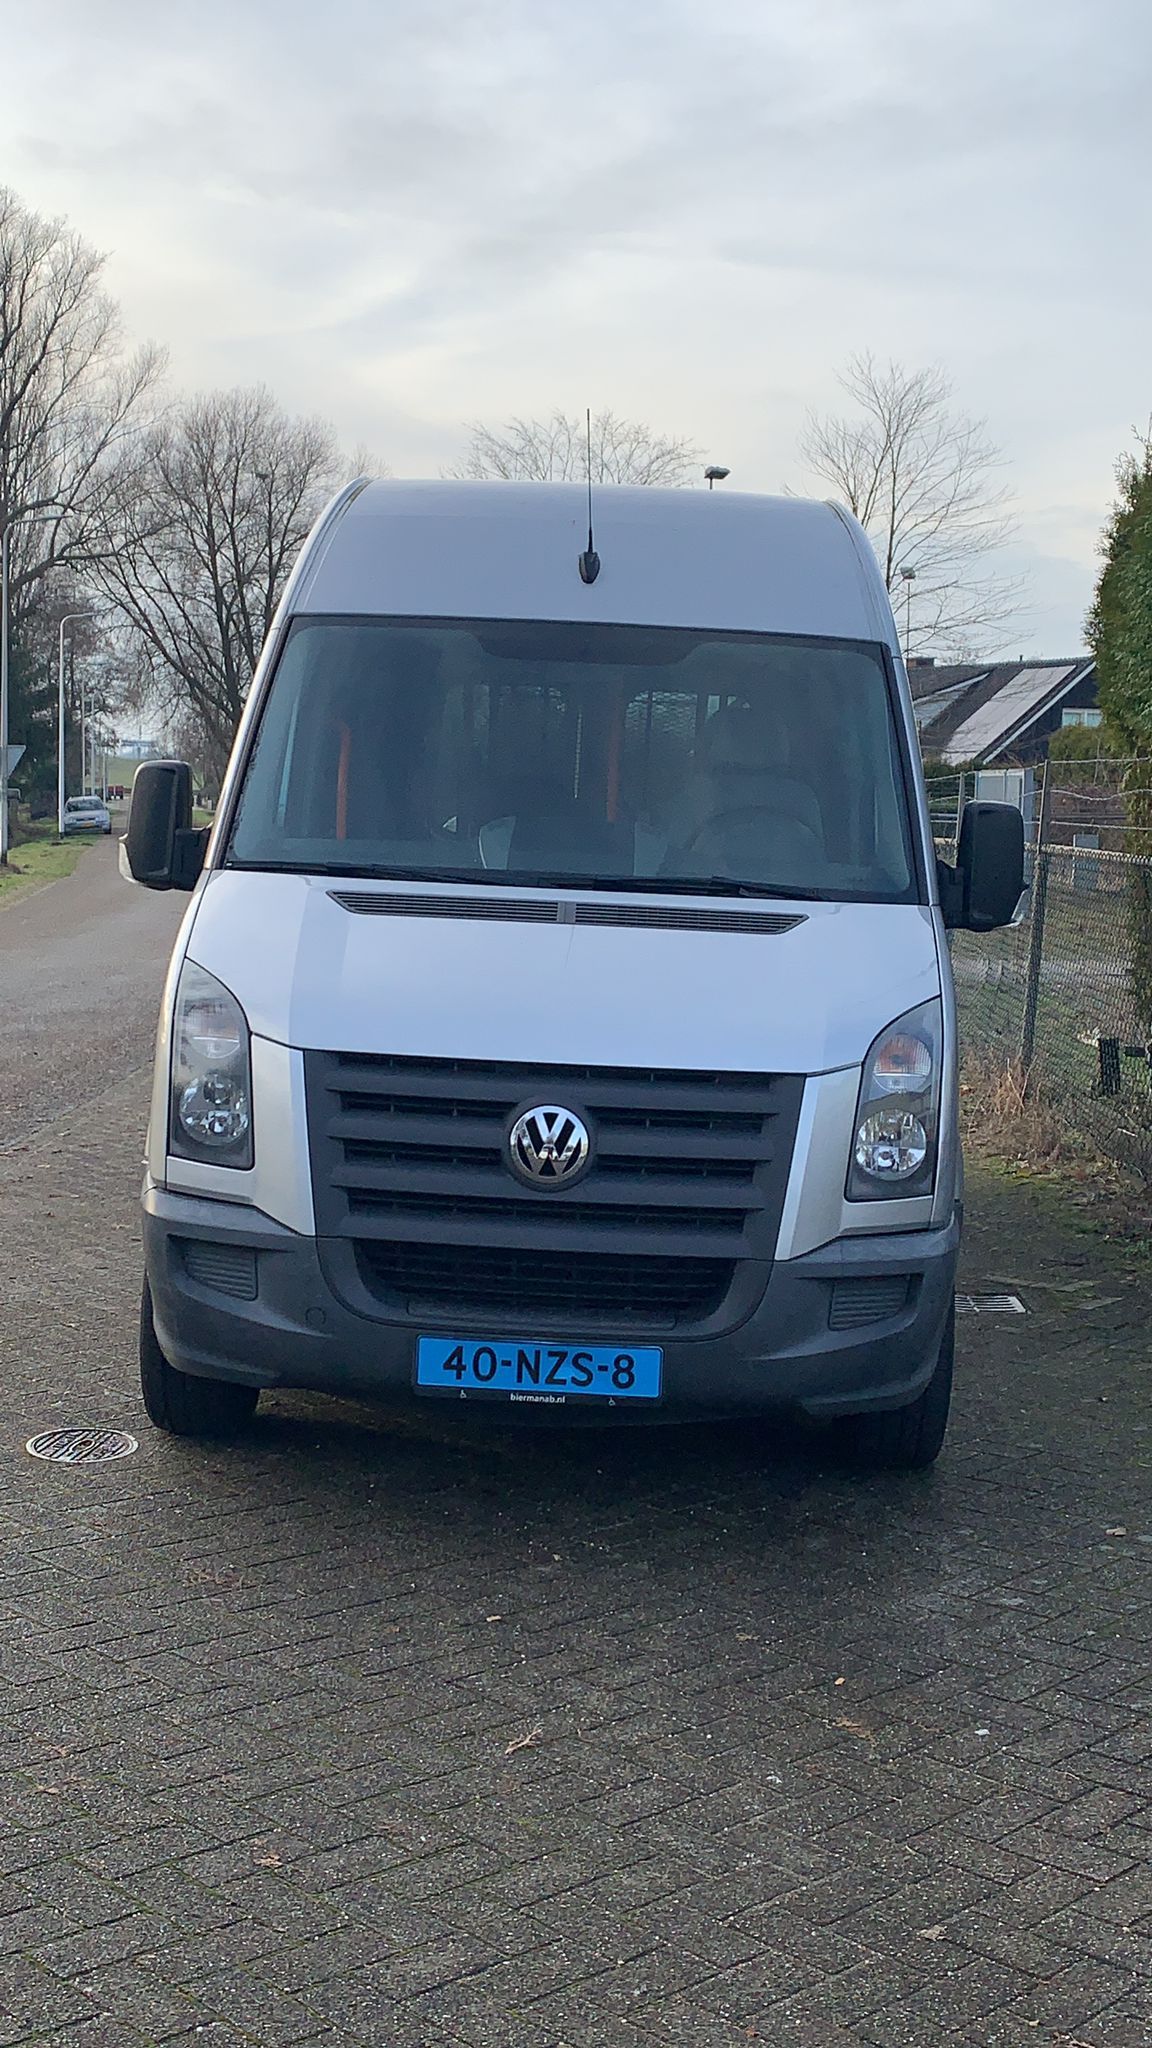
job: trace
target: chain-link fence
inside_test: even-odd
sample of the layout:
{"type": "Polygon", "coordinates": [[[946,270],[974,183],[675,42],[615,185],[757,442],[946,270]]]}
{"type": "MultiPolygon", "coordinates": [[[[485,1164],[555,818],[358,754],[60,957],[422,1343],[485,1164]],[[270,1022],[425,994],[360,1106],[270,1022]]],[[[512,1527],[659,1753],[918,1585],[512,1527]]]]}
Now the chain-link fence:
{"type": "MultiPolygon", "coordinates": [[[[963,1061],[982,1094],[999,1073],[1014,1076],[1066,1131],[1069,1150],[1091,1150],[1152,1182],[1152,834],[1142,820],[1150,813],[1149,764],[1059,762],[1037,772],[1035,782],[1019,792],[1029,836],[1029,885],[1018,923],[992,934],[955,933],[952,946],[963,1061]]],[[[940,854],[952,858],[956,821],[965,795],[978,793],[972,775],[932,778],[929,795],[940,854]]],[[[981,796],[1001,793],[979,786],[981,796]]]]}

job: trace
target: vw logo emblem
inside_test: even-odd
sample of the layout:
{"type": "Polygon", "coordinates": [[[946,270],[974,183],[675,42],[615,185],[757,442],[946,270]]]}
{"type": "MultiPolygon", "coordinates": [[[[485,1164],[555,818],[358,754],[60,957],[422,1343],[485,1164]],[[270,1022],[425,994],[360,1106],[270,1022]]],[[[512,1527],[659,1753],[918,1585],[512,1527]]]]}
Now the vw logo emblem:
{"type": "Polygon", "coordinates": [[[561,1106],[547,1104],[533,1107],[520,1114],[511,1126],[507,1140],[509,1162],[518,1177],[535,1188],[570,1184],[581,1175],[589,1162],[591,1141],[587,1126],[575,1112],[561,1106]]]}

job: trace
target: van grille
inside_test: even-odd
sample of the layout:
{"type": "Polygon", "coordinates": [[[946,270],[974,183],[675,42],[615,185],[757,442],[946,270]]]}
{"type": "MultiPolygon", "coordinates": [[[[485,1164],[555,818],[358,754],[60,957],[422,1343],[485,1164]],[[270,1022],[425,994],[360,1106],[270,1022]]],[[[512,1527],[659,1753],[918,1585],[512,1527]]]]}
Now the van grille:
{"type": "Polygon", "coordinates": [[[305,1065],[318,1234],[347,1246],[366,1297],[390,1315],[537,1313],[585,1328],[611,1321],[655,1328],[691,1327],[719,1313],[738,1275],[765,1277],[774,1252],[803,1084],[799,1077],[440,1061],[308,1052],[305,1065]],[[505,1164],[504,1134],[520,1109],[539,1102],[561,1102],[583,1115],[594,1137],[593,1166],[571,1190],[538,1191],[515,1180],[505,1164]]]}
{"type": "Polygon", "coordinates": [[[463,1314],[505,1314],[523,1326],[525,1319],[537,1316],[588,1326],[627,1319],[661,1327],[702,1320],[720,1309],[732,1281],[732,1261],[628,1257],[607,1253],[542,1254],[537,1251],[362,1241],[355,1247],[359,1272],[368,1289],[384,1302],[401,1302],[432,1315],[459,1310],[463,1314]]]}

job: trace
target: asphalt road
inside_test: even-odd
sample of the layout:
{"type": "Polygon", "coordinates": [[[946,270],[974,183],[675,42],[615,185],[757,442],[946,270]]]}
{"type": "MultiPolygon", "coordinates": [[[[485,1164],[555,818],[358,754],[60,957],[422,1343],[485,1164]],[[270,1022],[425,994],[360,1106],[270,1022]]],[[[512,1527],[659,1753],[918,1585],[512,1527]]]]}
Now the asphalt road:
{"type": "Polygon", "coordinates": [[[69,882],[24,906],[39,940],[0,919],[0,983],[15,958],[29,1011],[0,1052],[56,1076],[0,1173],[0,2043],[58,2048],[634,2048],[1075,2048],[1145,2048],[1152,2037],[1152,1426],[1148,1398],[1148,1275],[1034,1189],[974,1173],[966,1285],[1020,1291],[1030,1314],[963,1320],[955,1430],[933,1478],[853,1479],[792,1439],[753,1432],[458,1439],[445,1424],[301,1397],[266,1399],[251,1433],[228,1447],[186,1445],[151,1433],[137,1403],[133,1344],[140,1266],[136,1204],[151,1021],[174,906],[117,890],[100,852],[69,882]],[[141,1439],[136,1455],[111,1465],[65,1469],[26,1456],[32,1431],[69,1423],[125,1426],[141,1439]],[[60,993],[130,955],[131,980],[74,1005],[60,993]],[[102,1020],[99,1057],[80,1059],[89,1008],[102,1020]]]}
{"type": "Polygon", "coordinates": [[[72,877],[22,896],[0,909],[0,1152],[95,1097],[148,1059],[165,967],[187,896],[139,889],[120,879],[115,835],[86,848],[72,877]]]}

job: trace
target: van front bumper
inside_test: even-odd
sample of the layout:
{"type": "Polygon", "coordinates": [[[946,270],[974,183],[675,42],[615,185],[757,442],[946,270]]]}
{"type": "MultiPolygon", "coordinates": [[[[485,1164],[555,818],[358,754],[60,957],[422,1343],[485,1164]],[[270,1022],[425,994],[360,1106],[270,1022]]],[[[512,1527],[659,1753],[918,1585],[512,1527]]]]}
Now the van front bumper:
{"type": "MultiPolygon", "coordinates": [[[[660,1335],[637,1328],[585,1333],[588,1342],[661,1345],[664,1355],[664,1391],[659,1404],[644,1403],[643,1415],[620,1403],[610,1409],[575,1398],[545,1407],[470,1396],[468,1403],[495,1420],[610,1423],[791,1411],[822,1419],[903,1406],[915,1398],[932,1372],[952,1300],[960,1231],[956,1216],[944,1228],[845,1238],[772,1268],[761,1302],[737,1328],[719,1336],[660,1335]],[[901,1307],[854,1326],[832,1326],[861,1301],[880,1307],[898,1300],[900,1275],[908,1279],[901,1307]]],[[[158,1340],[168,1362],[184,1373],[257,1385],[407,1401],[423,1400],[414,1387],[416,1326],[356,1313],[334,1294],[322,1269],[316,1239],[299,1235],[249,1207],[172,1193],[149,1185],[144,1196],[145,1255],[158,1340]],[[252,1274],[250,1299],[234,1293],[238,1272],[252,1274]]],[[[492,1335],[544,1342],[550,1335],[533,1315],[530,1327],[491,1329],[463,1317],[427,1319],[426,1331],[480,1339],[492,1335]]],[[[566,1328],[554,1340],[572,1345],[581,1335],[566,1328]]]]}

